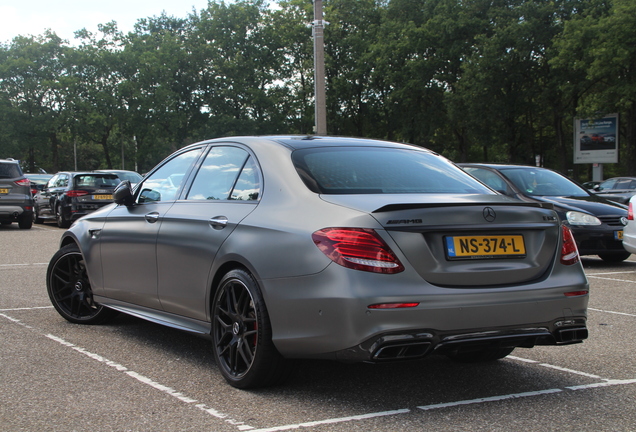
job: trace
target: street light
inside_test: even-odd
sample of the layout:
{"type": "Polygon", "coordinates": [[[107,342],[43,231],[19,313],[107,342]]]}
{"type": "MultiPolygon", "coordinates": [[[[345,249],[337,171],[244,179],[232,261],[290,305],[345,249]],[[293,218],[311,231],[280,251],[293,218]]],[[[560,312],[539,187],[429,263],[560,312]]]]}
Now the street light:
{"type": "Polygon", "coordinates": [[[326,118],[325,74],[324,63],[324,25],[322,9],[322,0],[314,0],[314,18],[313,27],[314,49],[314,64],[315,86],[315,135],[327,135],[326,118]]]}

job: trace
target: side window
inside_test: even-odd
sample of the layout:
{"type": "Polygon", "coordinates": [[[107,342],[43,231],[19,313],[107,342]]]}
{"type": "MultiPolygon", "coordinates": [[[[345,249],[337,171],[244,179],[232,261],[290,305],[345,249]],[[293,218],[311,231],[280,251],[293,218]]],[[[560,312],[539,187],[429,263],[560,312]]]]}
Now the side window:
{"type": "Polygon", "coordinates": [[[60,175],[55,183],[54,187],[64,187],[68,186],[68,175],[67,175],[61,174],[63,175],[60,175]]]}
{"type": "MultiPolygon", "coordinates": [[[[238,178],[243,176],[242,171],[247,159],[249,158],[249,154],[244,150],[236,147],[224,146],[218,146],[211,149],[200,168],[189,192],[187,198],[189,200],[228,200],[238,178]]],[[[234,192],[231,199],[239,199],[234,197],[234,192]]]]}
{"type": "Polygon", "coordinates": [[[176,199],[177,195],[185,176],[193,163],[197,160],[201,153],[202,149],[198,148],[180,154],[167,162],[157,170],[145,179],[140,187],[140,192],[137,198],[137,203],[141,204],[150,202],[171,201],[176,199]]]}
{"type": "Polygon", "coordinates": [[[258,167],[252,157],[250,157],[244,167],[231,194],[230,199],[233,200],[254,201],[259,199],[260,195],[260,180],[258,167]]]}
{"type": "Polygon", "coordinates": [[[59,177],[59,175],[55,174],[47,183],[46,188],[50,188],[55,187],[56,184],[59,177]]]}

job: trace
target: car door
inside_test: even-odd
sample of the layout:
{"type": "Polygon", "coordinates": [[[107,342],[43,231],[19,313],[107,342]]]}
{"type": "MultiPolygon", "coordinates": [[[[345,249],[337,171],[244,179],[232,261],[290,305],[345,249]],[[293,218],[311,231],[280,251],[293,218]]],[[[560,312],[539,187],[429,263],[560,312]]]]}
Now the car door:
{"type": "Polygon", "coordinates": [[[157,235],[164,217],[183,189],[184,181],[201,155],[203,147],[197,147],[178,154],[163,163],[146,177],[136,190],[134,206],[120,205],[110,212],[100,235],[102,264],[105,296],[119,301],[155,309],[161,309],[157,294],[157,271],[156,248],[157,235]]]}
{"type": "Polygon", "coordinates": [[[256,206],[260,197],[261,183],[260,171],[254,158],[246,149],[230,145],[212,147],[202,163],[184,198],[176,202],[165,214],[159,232],[157,244],[157,253],[159,297],[165,311],[203,321],[207,320],[208,300],[207,296],[211,282],[211,267],[219,248],[236,227],[256,206]]]}
{"type": "Polygon", "coordinates": [[[37,202],[39,214],[52,215],[55,213],[55,207],[58,197],[64,193],[68,186],[70,175],[67,173],[58,173],[47,183],[47,187],[41,192],[37,202]]]}

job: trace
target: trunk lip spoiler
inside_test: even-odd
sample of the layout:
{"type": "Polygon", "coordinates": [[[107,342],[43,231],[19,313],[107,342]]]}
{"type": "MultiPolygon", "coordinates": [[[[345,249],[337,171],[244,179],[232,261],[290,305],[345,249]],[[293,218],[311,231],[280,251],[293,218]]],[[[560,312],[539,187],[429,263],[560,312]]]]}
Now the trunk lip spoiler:
{"type": "Polygon", "coordinates": [[[385,205],[371,212],[374,213],[379,213],[403,210],[408,210],[429,208],[452,207],[472,207],[479,206],[492,207],[511,206],[530,207],[554,210],[554,204],[543,202],[492,202],[463,202],[459,203],[409,203],[391,204],[385,205]]]}

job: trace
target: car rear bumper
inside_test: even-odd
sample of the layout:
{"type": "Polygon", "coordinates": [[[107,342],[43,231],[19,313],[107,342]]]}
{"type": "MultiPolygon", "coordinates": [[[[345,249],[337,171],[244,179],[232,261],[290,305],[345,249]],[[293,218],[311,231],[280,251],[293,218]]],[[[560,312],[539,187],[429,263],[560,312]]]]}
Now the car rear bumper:
{"type": "Polygon", "coordinates": [[[5,221],[15,221],[23,217],[32,217],[33,212],[33,208],[28,206],[12,205],[4,206],[0,206],[0,220],[5,221]]]}
{"type": "Polygon", "coordinates": [[[407,271],[397,275],[380,275],[348,270],[333,264],[320,274],[306,277],[262,281],[264,294],[272,325],[274,343],[283,356],[295,358],[329,358],[353,361],[379,361],[402,357],[397,346],[403,346],[410,358],[443,351],[453,345],[464,345],[478,342],[473,335],[479,334],[487,345],[501,339],[519,346],[572,343],[586,338],[585,322],[587,314],[588,294],[565,296],[566,292],[588,292],[589,286],[583,273],[553,271],[551,276],[535,283],[505,287],[449,288],[430,285],[407,271]],[[370,304],[412,302],[418,303],[417,307],[388,309],[369,309],[370,304]],[[580,329],[569,336],[562,331],[580,329]]]}

